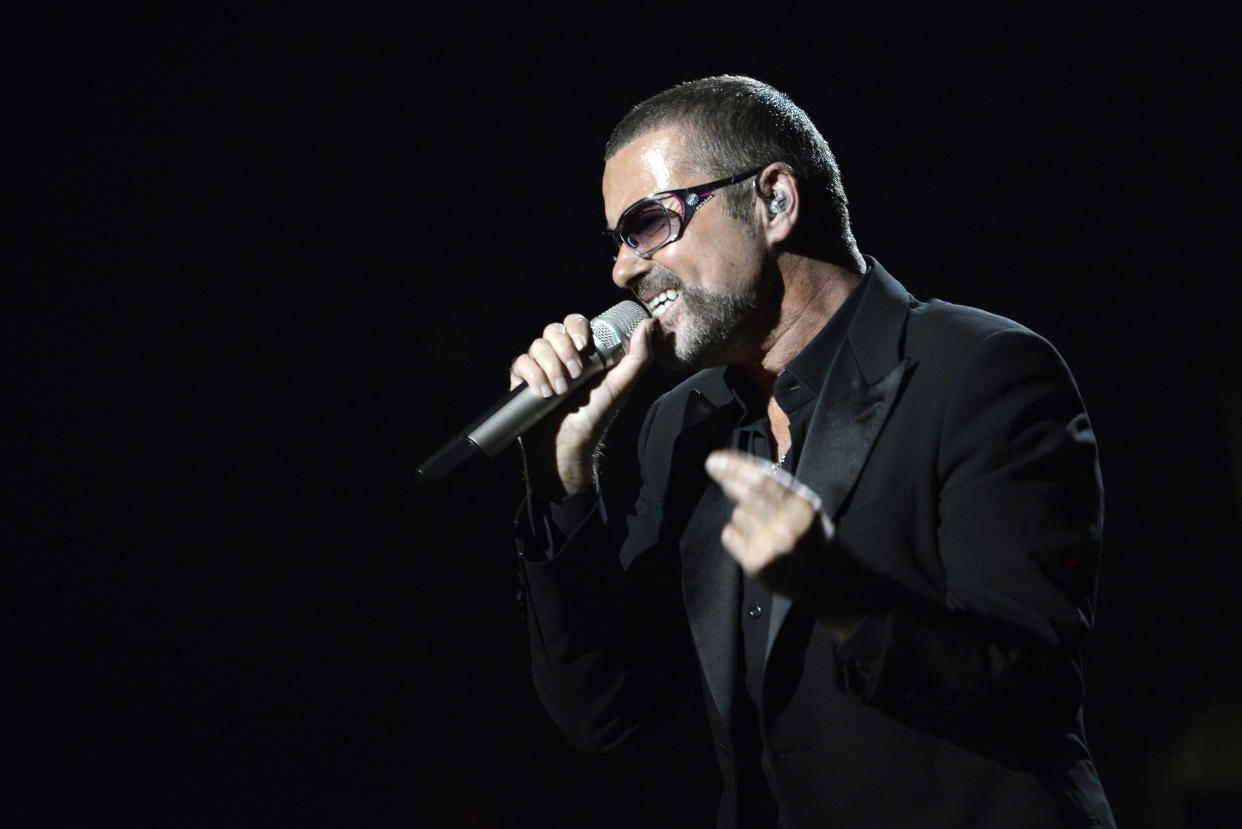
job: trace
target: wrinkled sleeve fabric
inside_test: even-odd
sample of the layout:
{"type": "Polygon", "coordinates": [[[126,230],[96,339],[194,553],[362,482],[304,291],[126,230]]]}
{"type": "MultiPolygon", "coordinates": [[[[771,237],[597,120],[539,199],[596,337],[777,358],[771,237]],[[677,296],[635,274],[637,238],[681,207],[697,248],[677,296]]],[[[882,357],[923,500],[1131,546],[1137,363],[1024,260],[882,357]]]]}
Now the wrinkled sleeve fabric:
{"type": "Polygon", "coordinates": [[[555,505],[529,503],[519,510],[516,529],[524,608],[530,639],[534,684],[541,703],[572,745],[582,751],[607,751],[684,707],[694,686],[693,657],[680,598],[679,565],[675,545],[661,545],[659,535],[663,494],[658,477],[648,476],[652,425],[658,416],[658,404],[649,411],[639,438],[639,454],[645,476],[632,514],[618,526],[610,521],[597,492],[555,505]]]}

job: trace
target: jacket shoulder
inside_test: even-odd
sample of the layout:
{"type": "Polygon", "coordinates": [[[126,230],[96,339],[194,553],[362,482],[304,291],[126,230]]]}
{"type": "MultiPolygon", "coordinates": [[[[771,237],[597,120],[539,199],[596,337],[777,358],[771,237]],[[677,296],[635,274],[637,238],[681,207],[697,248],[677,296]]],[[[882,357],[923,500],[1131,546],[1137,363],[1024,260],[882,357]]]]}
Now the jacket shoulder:
{"type": "Polygon", "coordinates": [[[1002,316],[976,308],[935,299],[911,303],[906,339],[907,352],[917,359],[940,359],[959,360],[977,350],[981,345],[1002,335],[1007,339],[1013,338],[1027,340],[1042,350],[1055,351],[1047,340],[1022,324],[1002,316]]]}
{"type": "Polygon", "coordinates": [[[1033,334],[1029,329],[1014,320],[977,308],[935,299],[912,302],[910,317],[912,326],[941,337],[960,339],[965,342],[976,342],[1000,331],[1015,331],[1033,334]]]}

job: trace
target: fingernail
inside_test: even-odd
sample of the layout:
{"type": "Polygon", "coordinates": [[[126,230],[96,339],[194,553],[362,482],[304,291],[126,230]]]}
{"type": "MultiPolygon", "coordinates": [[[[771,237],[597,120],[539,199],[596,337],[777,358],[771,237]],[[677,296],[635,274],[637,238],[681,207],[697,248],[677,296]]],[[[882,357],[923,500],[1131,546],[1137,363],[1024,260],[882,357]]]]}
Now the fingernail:
{"type": "Polygon", "coordinates": [[[586,343],[584,339],[581,335],[577,334],[573,334],[571,338],[575,345],[578,350],[581,351],[585,349],[586,343]]]}
{"type": "Polygon", "coordinates": [[[554,382],[554,386],[558,394],[565,394],[568,390],[568,385],[566,379],[558,377],[554,382]]]}
{"type": "Polygon", "coordinates": [[[553,396],[553,390],[547,383],[543,383],[540,388],[540,393],[542,397],[547,398],[553,396]]]}
{"type": "Polygon", "coordinates": [[[582,374],[582,365],[580,361],[576,359],[571,359],[566,365],[571,377],[576,379],[582,374]]]}

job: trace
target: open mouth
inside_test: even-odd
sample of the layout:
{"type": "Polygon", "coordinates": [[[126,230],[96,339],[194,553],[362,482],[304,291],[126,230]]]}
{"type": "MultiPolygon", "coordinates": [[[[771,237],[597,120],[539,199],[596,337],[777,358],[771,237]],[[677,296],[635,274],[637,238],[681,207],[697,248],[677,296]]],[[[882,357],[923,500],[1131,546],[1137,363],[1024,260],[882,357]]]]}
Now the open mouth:
{"type": "Polygon", "coordinates": [[[648,308],[650,313],[653,318],[658,319],[671,307],[679,295],[678,289],[668,289],[657,295],[648,302],[648,308]]]}

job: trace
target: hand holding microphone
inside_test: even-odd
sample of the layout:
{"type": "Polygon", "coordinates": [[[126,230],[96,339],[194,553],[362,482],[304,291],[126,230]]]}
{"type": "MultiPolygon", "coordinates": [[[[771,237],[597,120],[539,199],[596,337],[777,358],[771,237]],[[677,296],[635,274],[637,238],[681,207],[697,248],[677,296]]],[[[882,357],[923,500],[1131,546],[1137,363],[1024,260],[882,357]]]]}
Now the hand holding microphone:
{"type": "Polygon", "coordinates": [[[634,301],[623,301],[589,322],[577,313],[548,327],[511,366],[511,393],[418,467],[417,476],[423,483],[438,480],[471,458],[493,457],[519,436],[523,434],[528,474],[533,491],[553,499],[589,487],[594,481],[594,455],[610,422],[629,395],[638,376],[651,363],[650,322],[645,308],[634,301]]]}

